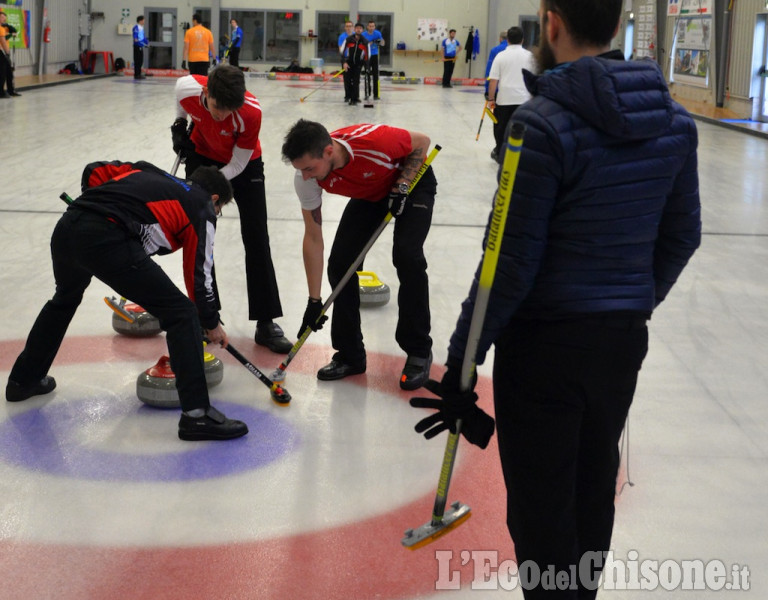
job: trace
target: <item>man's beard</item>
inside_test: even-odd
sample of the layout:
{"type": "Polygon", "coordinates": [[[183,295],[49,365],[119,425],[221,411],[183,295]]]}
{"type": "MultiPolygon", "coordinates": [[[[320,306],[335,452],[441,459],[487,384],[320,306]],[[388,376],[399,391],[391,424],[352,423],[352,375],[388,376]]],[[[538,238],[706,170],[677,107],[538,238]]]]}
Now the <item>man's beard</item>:
{"type": "Polygon", "coordinates": [[[542,34],[539,44],[535,50],[534,57],[537,67],[539,75],[540,74],[555,67],[558,64],[544,31],[544,27],[542,27],[542,34]]]}

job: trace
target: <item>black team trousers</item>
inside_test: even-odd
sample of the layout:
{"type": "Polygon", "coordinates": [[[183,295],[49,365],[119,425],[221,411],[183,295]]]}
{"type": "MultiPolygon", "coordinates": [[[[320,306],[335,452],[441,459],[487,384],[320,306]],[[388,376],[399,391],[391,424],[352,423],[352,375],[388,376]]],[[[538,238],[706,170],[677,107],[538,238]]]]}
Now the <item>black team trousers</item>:
{"type": "MultiPolygon", "coordinates": [[[[271,320],[283,315],[269,241],[263,161],[260,157],[250,161],[244,170],[230,181],[239,213],[241,234],[245,252],[245,264],[249,309],[249,320],[271,320]]],[[[186,171],[187,177],[199,166],[213,165],[222,168],[223,164],[193,152],[186,160],[186,171]]]]}
{"type": "MultiPolygon", "coordinates": [[[[394,220],[392,260],[397,272],[399,282],[398,301],[399,314],[395,335],[398,345],[409,355],[428,357],[432,347],[427,266],[423,246],[430,228],[437,184],[430,166],[409,196],[408,203],[402,215],[394,220]]],[[[340,281],[388,213],[388,196],[376,203],[354,198],[349,201],[341,217],[328,261],[328,279],[332,289],[336,289],[340,281]]],[[[355,272],[333,303],[331,323],[331,339],[335,352],[334,359],[356,366],[361,366],[366,357],[361,327],[359,285],[358,277],[355,272]]],[[[362,262],[355,271],[364,268],[362,262]]]]}
{"type": "Polygon", "coordinates": [[[51,241],[51,250],[56,288],[53,298],[44,305],[29,334],[25,347],[12,368],[9,379],[23,385],[33,384],[47,375],[86,289],[94,276],[121,295],[140,305],[159,320],[161,328],[165,331],[171,365],[183,411],[209,407],[209,397],[205,378],[202,331],[195,305],[145,252],[140,240],[132,237],[119,225],[96,213],[70,208],[57,223],[51,241]]]}

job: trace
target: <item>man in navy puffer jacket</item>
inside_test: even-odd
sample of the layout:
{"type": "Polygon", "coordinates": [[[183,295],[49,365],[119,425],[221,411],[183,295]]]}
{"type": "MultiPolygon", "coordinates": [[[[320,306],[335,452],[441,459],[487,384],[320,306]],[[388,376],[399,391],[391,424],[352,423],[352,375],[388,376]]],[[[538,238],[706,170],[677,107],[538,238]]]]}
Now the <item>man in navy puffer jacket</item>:
{"type": "MultiPolygon", "coordinates": [[[[646,320],[665,298],[700,242],[701,229],[697,166],[697,131],[688,113],[671,99],[660,68],[651,61],[624,62],[621,52],[609,50],[616,31],[623,0],[541,0],[542,43],[537,59],[541,75],[526,78],[533,99],[519,108],[512,119],[527,127],[494,283],[476,357],[481,365],[491,344],[495,344],[494,399],[501,461],[508,494],[508,523],[519,565],[530,560],[543,573],[547,569],[563,572],[572,589],[552,591],[547,584],[521,580],[527,598],[593,598],[613,528],[615,484],[619,465],[618,442],[631,404],[648,341],[646,320]]],[[[493,432],[493,420],[475,405],[476,393],[459,391],[459,376],[480,275],[478,269],[449,345],[447,371],[441,383],[428,384],[443,400],[412,399],[414,406],[439,408],[416,427],[429,437],[462,419],[462,432],[469,441],[485,448],[493,432]]]]}

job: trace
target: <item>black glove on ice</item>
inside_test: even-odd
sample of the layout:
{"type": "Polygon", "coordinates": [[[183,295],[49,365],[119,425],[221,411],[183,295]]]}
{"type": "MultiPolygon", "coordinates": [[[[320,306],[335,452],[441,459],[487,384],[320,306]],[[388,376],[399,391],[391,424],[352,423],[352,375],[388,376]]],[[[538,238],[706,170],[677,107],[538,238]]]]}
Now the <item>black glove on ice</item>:
{"type": "Polygon", "coordinates": [[[304,314],[302,324],[297,336],[299,339],[308,326],[313,331],[317,331],[321,329],[328,318],[327,314],[321,317],[322,307],[322,300],[310,298],[309,297],[307,307],[304,314]]]}
{"type": "Polygon", "coordinates": [[[476,405],[478,397],[474,391],[460,391],[458,370],[449,367],[440,383],[432,379],[428,380],[424,387],[440,398],[413,397],[410,401],[411,406],[418,408],[429,408],[438,410],[438,412],[419,421],[415,427],[416,433],[424,433],[426,439],[430,439],[447,429],[452,433],[456,433],[456,420],[462,420],[461,434],[471,443],[483,449],[487,447],[495,428],[495,420],[476,405]]]}

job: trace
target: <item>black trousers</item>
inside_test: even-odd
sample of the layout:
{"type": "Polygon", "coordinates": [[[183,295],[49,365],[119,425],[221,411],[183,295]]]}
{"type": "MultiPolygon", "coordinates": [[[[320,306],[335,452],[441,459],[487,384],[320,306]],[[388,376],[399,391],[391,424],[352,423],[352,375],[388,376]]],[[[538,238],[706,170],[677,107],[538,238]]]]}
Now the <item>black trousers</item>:
{"type": "MultiPolygon", "coordinates": [[[[507,520],[519,565],[532,560],[542,572],[551,564],[558,571],[569,571],[588,552],[603,552],[609,550],[614,518],[614,499],[619,460],[618,444],[635,391],[638,373],[647,351],[648,335],[644,316],[615,314],[558,322],[514,320],[497,340],[493,373],[495,406],[499,447],[507,492],[507,520]]],[[[578,590],[547,591],[539,587],[524,592],[525,599],[594,599],[596,592],[582,581],[578,590]]],[[[600,574],[599,567],[594,574],[595,585],[600,574]]]]}
{"type": "Polygon", "coordinates": [[[138,78],[141,74],[141,71],[143,66],[144,54],[142,46],[133,46],[134,75],[134,78],[138,78]]]}
{"type": "Polygon", "coordinates": [[[372,88],[372,95],[374,99],[379,99],[379,55],[375,54],[370,56],[369,61],[369,70],[372,88]]]}
{"type": "Polygon", "coordinates": [[[494,115],[498,121],[493,126],[494,137],[496,144],[496,149],[498,156],[498,160],[501,161],[503,155],[502,150],[506,141],[505,135],[508,123],[519,105],[496,105],[494,109],[494,115]]]}
{"type": "Polygon", "coordinates": [[[190,74],[197,75],[207,76],[211,64],[207,61],[201,61],[199,62],[188,62],[188,66],[190,74]]]}
{"type": "Polygon", "coordinates": [[[15,92],[14,81],[14,70],[9,56],[0,50],[0,94],[2,94],[7,85],[7,93],[11,94],[15,92]]]}
{"type": "MultiPolygon", "coordinates": [[[[407,354],[423,357],[428,356],[432,346],[427,263],[422,247],[430,228],[437,184],[430,167],[411,193],[403,214],[394,221],[393,246],[392,258],[399,280],[398,302],[399,314],[395,335],[397,343],[407,354]]],[[[376,202],[354,199],[349,200],[339,223],[328,261],[328,278],[334,291],[340,281],[388,213],[388,197],[376,202]]],[[[360,365],[365,359],[360,313],[359,282],[356,272],[340,292],[332,307],[331,332],[332,345],[337,351],[333,357],[351,365],[360,365]]],[[[362,261],[355,271],[363,269],[362,261]]]]}
{"type": "Polygon", "coordinates": [[[239,63],[240,47],[234,47],[229,50],[229,65],[239,67],[239,63]]]}
{"type": "MultiPolygon", "coordinates": [[[[241,236],[245,251],[245,266],[250,320],[269,320],[282,316],[282,311],[275,271],[272,260],[267,222],[267,213],[263,162],[261,157],[250,161],[244,170],[231,181],[240,219],[241,236]]],[[[223,164],[194,152],[186,161],[186,173],[188,177],[199,165],[213,165],[221,168],[223,164]]]]}
{"type": "Polygon", "coordinates": [[[359,64],[353,65],[349,63],[349,68],[345,74],[348,78],[348,94],[350,100],[359,101],[360,99],[360,78],[361,70],[363,65],[359,64]]]}
{"type": "Polygon", "coordinates": [[[9,378],[24,385],[40,380],[47,374],[59,349],[71,321],[93,276],[102,281],[119,294],[140,305],[159,320],[160,325],[167,333],[166,339],[172,368],[174,372],[182,410],[209,407],[209,398],[205,377],[202,332],[195,305],[145,252],[140,241],[132,237],[120,226],[97,214],[71,208],[59,220],[51,239],[51,250],[56,288],[53,298],[46,303],[31,329],[24,349],[13,366],[9,378]]]}
{"type": "Polygon", "coordinates": [[[449,87],[455,66],[455,59],[445,59],[444,66],[444,70],[442,82],[442,87],[449,87]]]}

